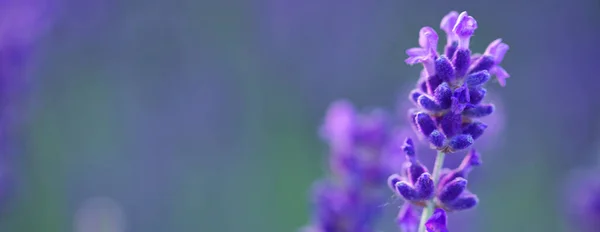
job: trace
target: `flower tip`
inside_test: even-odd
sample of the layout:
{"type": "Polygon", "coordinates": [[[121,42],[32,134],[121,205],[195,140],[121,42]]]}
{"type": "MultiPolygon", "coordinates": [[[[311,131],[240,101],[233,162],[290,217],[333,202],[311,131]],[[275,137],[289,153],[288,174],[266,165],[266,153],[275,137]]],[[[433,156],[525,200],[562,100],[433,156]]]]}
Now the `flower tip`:
{"type": "Polygon", "coordinates": [[[436,32],[433,28],[429,27],[424,27],[420,29],[419,34],[419,44],[422,48],[429,49],[435,49],[437,46],[439,38],[436,32]]]}
{"type": "Polygon", "coordinates": [[[481,157],[479,153],[479,152],[476,151],[476,149],[471,149],[468,154],[467,158],[468,160],[468,164],[471,166],[480,166],[482,163],[481,157]]]}
{"type": "Polygon", "coordinates": [[[440,28],[449,34],[452,33],[453,28],[455,24],[459,14],[456,11],[452,11],[443,17],[443,18],[440,24],[440,28]]]}
{"type": "Polygon", "coordinates": [[[411,138],[407,137],[404,142],[404,143],[401,148],[405,153],[406,155],[410,157],[414,157],[416,152],[415,151],[414,143],[413,142],[411,138]]]}
{"type": "Polygon", "coordinates": [[[463,12],[459,14],[455,25],[453,29],[453,32],[457,34],[460,37],[468,37],[472,36],[474,32],[477,28],[477,21],[465,11],[463,11],[463,12]]]}

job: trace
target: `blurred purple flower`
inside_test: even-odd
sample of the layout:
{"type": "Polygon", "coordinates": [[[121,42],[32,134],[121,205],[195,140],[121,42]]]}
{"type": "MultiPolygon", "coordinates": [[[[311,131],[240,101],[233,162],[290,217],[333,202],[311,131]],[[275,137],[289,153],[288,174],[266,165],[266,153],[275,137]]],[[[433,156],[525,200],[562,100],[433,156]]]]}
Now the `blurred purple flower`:
{"type": "Polygon", "coordinates": [[[330,150],[330,167],[332,176],[319,181],[312,188],[313,210],[313,217],[310,225],[304,227],[302,231],[320,232],[338,231],[345,232],[373,231],[375,219],[381,210],[380,206],[387,196],[382,180],[395,171],[404,160],[393,156],[399,149],[396,144],[399,133],[391,130],[388,117],[383,111],[377,109],[361,114],[357,113],[351,103],[342,99],[331,104],[326,114],[324,123],[320,130],[321,137],[328,142],[330,150]]]}
{"type": "Polygon", "coordinates": [[[596,232],[600,227],[600,168],[589,170],[580,170],[571,174],[570,178],[568,181],[565,196],[566,194],[567,211],[571,220],[573,227],[582,232],[596,232]]]}
{"type": "Polygon", "coordinates": [[[10,166],[12,153],[16,149],[11,145],[12,141],[9,137],[14,127],[19,121],[21,117],[18,109],[17,104],[22,103],[20,96],[25,91],[26,82],[25,78],[26,66],[29,60],[33,45],[38,37],[47,29],[51,22],[50,5],[51,1],[39,0],[0,0],[0,107],[1,111],[0,116],[0,171],[1,175],[0,180],[0,197],[3,198],[11,191],[10,187],[13,183],[14,175],[10,166]]]}

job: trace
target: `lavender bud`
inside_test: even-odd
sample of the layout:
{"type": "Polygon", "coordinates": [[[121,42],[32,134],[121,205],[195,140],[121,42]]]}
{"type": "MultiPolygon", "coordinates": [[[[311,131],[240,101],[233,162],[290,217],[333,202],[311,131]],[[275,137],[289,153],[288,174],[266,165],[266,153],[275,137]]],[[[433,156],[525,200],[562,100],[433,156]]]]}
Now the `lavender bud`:
{"type": "Polygon", "coordinates": [[[419,177],[415,183],[415,190],[418,192],[420,200],[428,200],[433,198],[434,190],[434,183],[429,173],[424,173],[419,176],[419,177]]]}
{"type": "Polygon", "coordinates": [[[444,146],[444,142],[446,138],[440,131],[436,130],[435,130],[429,135],[428,139],[430,143],[438,149],[443,147],[444,146]]]}
{"type": "Polygon", "coordinates": [[[477,60],[478,61],[474,63],[470,71],[469,72],[470,74],[473,73],[485,70],[489,70],[495,65],[494,62],[494,58],[491,56],[487,55],[483,55],[482,57],[477,60]]]}
{"type": "Polygon", "coordinates": [[[434,94],[435,101],[438,103],[441,108],[442,109],[446,109],[450,107],[452,102],[451,101],[452,93],[453,95],[452,91],[447,83],[442,83],[435,89],[434,94]]]}
{"type": "Polygon", "coordinates": [[[428,136],[436,129],[436,125],[429,115],[423,112],[420,112],[416,114],[415,119],[419,131],[426,136],[428,136]]]}
{"type": "Polygon", "coordinates": [[[414,144],[411,138],[406,138],[404,143],[402,147],[402,149],[408,157],[414,157],[416,153],[415,150],[414,144]]]}
{"type": "Polygon", "coordinates": [[[396,188],[396,184],[401,181],[402,181],[403,178],[399,175],[397,174],[393,174],[389,176],[387,181],[388,185],[393,192],[396,188]]]}
{"type": "Polygon", "coordinates": [[[436,209],[432,215],[427,221],[425,225],[427,232],[448,232],[448,230],[446,226],[446,212],[442,209],[436,209]]]}
{"type": "Polygon", "coordinates": [[[468,117],[477,118],[487,116],[493,113],[494,109],[494,105],[492,104],[484,104],[480,105],[477,105],[471,108],[463,110],[463,115],[468,117]]]}
{"type": "Polygon", "coordinates": [[[440,56],[435,62],[435,70],[436,74],[439,78],[440,79],[444,81],[451,81],[455,79],[455,73],[454,68],[448,58],[444,56],[440,56]]]}
{"type": "Polygon", "coordinates": [[[442,83],[443,83],[443,80],[436,75],[432,75],[427,78],[427,83],[426,81],[427,87],[427,93],[432,94],[433,94],[434,90],[442,83]]]}
{"type": "Polygon", "coordinates": [[[442,118],[440,122],[440,127],[442,131],[445,135],[447,137],[451,137],[459,133],[461,128],[462,121],[462,117],[460,114],[456,114],[452,112],[447,112],[442,118]]]}
{"type": "Polygon", "coordinates": [[[474,141],[471,135],[461,134],[462,135],[458,135],[450,139],[449,144],[449,145],[453,152],[454,151],[462,150],[472,145],[474,141]]]}
{"type": "Polygon", "coordinates": [[[470,65],[471,58],[471,54],[470,50],[466,49],[460,49],[455,52],[453,59],[453,62],[456,73],[455,75],[459,78],[464,77],[468,70],[470,65]]]}
{"type": "Polygon", "coordinates": [[[443,187],[441,192],[439,194],[438,198],[441,202],[445,204],[449,202],[453,201],[459,197],[463,192],[466,188],[467,184],[467,180],[459,177],[448,183],[443,187]]]}
{"type": "Polygon", "coordinates": [[[409,99],[416,105],[418,105],[418,99],[422,94],[419,90],[415,89],[410,92],[409,99]]]}
{"type": "Polygon", "coordinates": [[[480,103],[483,99],[485,97],[487,90],[481,87],[476,87],[474,88],[469,88],[470,101],[469,102],[474,105],[476,105],[480,103]]]}
{"type": "Polygon", "coordinates": [[[410,184],[405,181],[401,181],[396,184],[396,190],[398,194],[408,201],[420,201],[419,194],[410,184]]]}
{"type": "Polygon", "coordinates": [[[487,125],[481,122],[474,122],[464,125],[463,124],[463,129],[462,133],[464,134],[468,134],[470,135],[475,139],[479,138],[483,133],[487,127],[487,125]]]}
{"type": "Polygon", "coordinates": [[[418,178],[424,173],[427,172],[427,169],[419,162],[415,160],[415,161],[411,163],[407,170],[407,176],[409,180],[412,184],[414,184],[418,182],[418,178]]]}
{"type": "Polygon", "coordinates": [[[488,71],[487,70],[483,70],[478,72],[470,74],[466,79],[465,81],[466,83],[469,87],[473,87],[481,85],[488,81],[490,79],[490,75],[488,71]]]}
{"type": "Polygon", "coordinates": [[[434,112],[441,110],[441,106],[437,103],[427,95],[421,95],[418,99],[418,103],[423,109],[434,112]]]}
{"type": "Polygon", "coordinates": [[[476,195],[468,193],[469,194],[463,194],[457,199],[447,204],[445,204],[445,207],[453,211],[458,211],[470,209],[474,207],[478,204],[479,201],[476,195]]]}
{"type": "Polygon", "coordinates": [[[455,89],[453,95],[453,96],[457,98],[460,103],[468,103],[470,98],[470,94],[468,89],[467,86],[464,85],[460,87],[455,89]]]}

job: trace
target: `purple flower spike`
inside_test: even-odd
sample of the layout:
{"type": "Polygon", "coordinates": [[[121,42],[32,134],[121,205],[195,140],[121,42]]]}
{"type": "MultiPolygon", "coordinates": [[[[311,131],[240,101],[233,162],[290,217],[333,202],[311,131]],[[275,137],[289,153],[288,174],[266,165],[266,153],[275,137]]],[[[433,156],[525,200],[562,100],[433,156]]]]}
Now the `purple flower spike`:
{"type": "Polygon", "coordinates": [[[446,224],[446,212],[442,209],[436,209],[435,211],[425,224],[425,225],[427,232],[448,232],[448,230],[446,224]]]}
{"type": "Polygon", "coordinates": [[[429,136],[428,139],[431,144],[435,147],[439,149],[443,147],[446,139],[446,136],[439,131],[438,130],[434,130],[429,136]]]}
{"type": "Polygon", "coordinates": [[[462,121],[462,118],[460,114],[456,114],[451,112],[447,112],[442,118],[440,122],[440,126],[442,130],[446,137],[452,137],[457,134],[460,133],[462,121]]]}
{"type": "Polygon", "coordinates": [[[468,117],[477,118],[484,117],[489,115],[492,114],[495,109],[494,105],[492,104],[480,104],[482,105],[477,105],[471,108],[467,109],[463,112],[463,115],[468,117]]]}
{"type": "Polygon", "coordinates": [[[435,101],[438,103],[442,110],[443,109],[448,109],[451,105],[452,101],[451,100],[452,94],[453,94],[451,89],[447,83],[442,83],[435,89],[434,94],[435,101]]]}
{"type": "Polygon", "coordinates": [[[445,206],[448,210],[457,211],[465,210],[470,209],[474,207],[478,204],[479,201],[476,195],[469,193],[465,193],[467,194],[462,194],[459,198],[449,203],[445,204],[445,206]]]}
{"type": "Polygon", "coordinates": [[[430,27],[423,27],[420,31],[419,42],[420,48],[411,48],[406,51],[406,53],[409,57],[405,61],[407,64],[412,65],[419,63],[423,64],[427,72],[427,76],[431,76],[435,74],[434,61],[437,57],[437,52],[438,36],[436,32],[430,27]]]}
{"type": "Polygon", "coordinates": [[[443,108],[433,99],[427,95],[422,95],[417,99],[418,103],[423,109],[434,112],[439,111],[443,108]]]}
{"type": "Polygon", "coordinates": [[[418,130],[426,136],[428,136],[436,129],[436,125],[429,115],[423,112],[420,112],[416,114],[415,119],[416,122],[418,127],[418,130]]]}
{"type": "Polygon", "coordinates": [[[452,31],[459,37],[459,42],[458,49],[469,49],[470,38],[474,33],[477,28],[477,22],[473,17],[468,15],[466,11],[460,13],[457,19],[457,21],[452,31]]]}
{"type": "Polygon", "coordinates": [[[434,188],[434,183],[429,173],[424,173],[419,176],[419,177],[415,183],[415,190],[417,191],[420,200],[429,200],[433,198],[434,194],[435,186],[434,188]]]}
{"type": "Polygon", "coordinates": [[[455,74],[457,78],[461,78],[464,77],[468,70],[471,63],[471,51],[467,49],[458,49],[455,53],[453,58],[453,62],[456,73],[457,74],[455,74]]]}
{"type": "Polygon", "coordinates": [[[508,73],[499,65],[502,61],[505,55],[509,48],[508,44],[502,43],[502,39],[496,39],[488,46],[484,54],[485,55],[491,57],[495,65],[490,68],[490,73],[496,77],[501,86],[505,86],[506,82],[505,78],[506,79],[510,77],[508,73]]]}
{"type": "Polygon", "coordinates": [[[468,86],[471,87],[479,86],[485,83],[490,79],[490,75],[488,71],[486,70],[484,70],[468,75],[465,81],[468,86]]]}
{"type": "Polygon", "coordinates": [[[397,219],[398,226],[399,226],[402,232],[416,232],[418,228],[418,224],[420,219],[412,205],[409,203],[405,203],[400,210],[397,219]]]}
{"type": "Polygon", "coordinates": [[[455,71],[453,66],[449,59],[445,56],[440,56],[435,62],[435,72],[439,79],[449,82],[449,81],[453,81],[455,78],[455,71]]]}
{"type": "Polygon", "coordinates": [[[474,142],[474,141],[471,135],[462,134],[454,137],[449,141],[449,147],[450,147],[452,151],[456,151],[465,149],[472,145],[474,142]]]}
{"type": "Polygon", "coordinates": [[[438,198],[441,202],[445,204],[453,201],[457,199],[463,192],[466,188],[467,184],[467,180],[459,177],[455,179],[449,183],[445,185],[441,192],[439,194],[438,198]]]}
{"type": "Polygon", "coordinates": [[[464,134],[468,134],[470,135],[475,139],[479,138],[484,132],[485,130],[488,126],[485,124],[481,122],[474,122],[464,125],[463,126],[463,132],[464,134]]]}
{"type": "Polygon", "coordinates": [[[480,87],[477,87],[473,88],[469,88],[470,101],[469,102],[474,105],[481,103],[487,92],[488,91],[484,88],[480,87]]]}

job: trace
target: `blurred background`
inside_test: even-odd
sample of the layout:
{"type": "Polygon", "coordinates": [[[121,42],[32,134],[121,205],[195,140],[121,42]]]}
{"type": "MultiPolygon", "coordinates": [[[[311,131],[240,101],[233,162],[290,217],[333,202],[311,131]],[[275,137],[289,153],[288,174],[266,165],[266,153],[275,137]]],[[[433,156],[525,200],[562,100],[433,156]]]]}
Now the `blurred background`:
{"type": "MultiPolygon", "coordinates": [[[[503,117],[497,136],[475,146],[482,150],[485,164],[472,173],[470,188],[482,201],[476,210],[450,215],[450,227],[468,231],[571,231],[562,211],[564,180],[571,169],[593,165],[600,157],[600,81],[598,77],[600,29],[600,4],[599,0],[414,1],[312,0],[294,1],[272,0],[244,1],[153,0],[105,1],[63,0],[54,12],[51,28],[37,38],[21,77],[27,81],[25,94],[14,97],[21,120],[7,136],[11,159],[5,159],[12,178],[0,211],[0,231],[114,232],[129,231],[159,232],[168,231],[295,231],[309,221],[308,189],[313,181],[326,174],[327,148],[316,133],[329,103],[340,98],[350,99],[358,108],[380,107],[394,113],[416,81],[421,68],[406,66],[404,50],[416,46],[420,27],[430,25],[440,33],[440,46],[446,42],[438,23],[450,10],[467,10],[480,24],[470,48],[482,53],[489,42],[500,37],[511,47],[502,65],[511,75],[506,88],[490,85],[503,117]]],[[[379,231],[396,231],[393,220],[400,203],[381,204],[386,212],[379,231]]]]}

